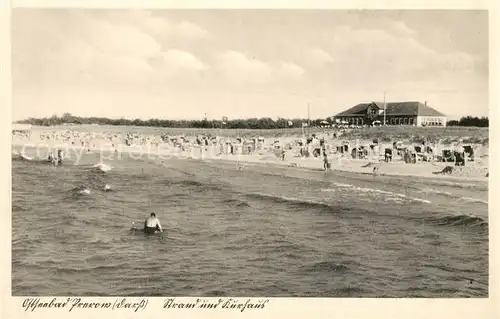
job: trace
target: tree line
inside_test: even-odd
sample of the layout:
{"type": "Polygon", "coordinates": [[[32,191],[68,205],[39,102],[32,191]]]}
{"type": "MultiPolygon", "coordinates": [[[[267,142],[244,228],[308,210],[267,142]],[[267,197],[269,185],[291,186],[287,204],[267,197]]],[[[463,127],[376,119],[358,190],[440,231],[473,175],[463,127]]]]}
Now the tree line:
{"type": "MultiPolygon", "coordinates": [[[[68,124],[93,124],[104,125],[127,126],[169,127],[170,128],[216,128],[239,129],[269,129],[298,128],[302,127],[303,123],[310,123],[310,126],[318,127],[327,124],[324,122],[332,123],[332,119],[318,119],[310,120],[298,118],[290,119],[280,118],[276,120],[267,117],[261,118],[237,119],[224,121],[220,120],[210,120],[206,119],[200,120],[175,120],[153,119],[146,120],[136,119],[127,119],[123,118],[117,119],[113,119],[101,117],[84,117],[74,116],[69,113],[66,113],[61,116],[54,115],[50,117],[40,118],[31,118],[19,121],[16,123],[29,124],[39,126],[50,126],[68,124]]],[[[451,120],[447,122],[447,126],[489,127],[489,121],[487,117],[477,117],[467,116],[457,120],[451,120]]]]}
{"type": "MultiPolygon", "coordinates": [[[[84,117],[74,116],[69,113],[66,113],[61,116],[54,115],[50,117],[40,118],[30,118],[16,122],[23,124],[29,124],[39,126],[49,126],[69,124],[92,124],[105,125],[128,126],[168,127],[171,128],[216,128],[239,129],[276,129],[285,128],[302,127],[302,123],[309,122],[305,119],[288,119],[280,118],[276,120],[268,117],[243,119],[225,120],[227,121],[206,119],[200,120],[178,120],[156,119],[143,120],[139,119],[127,119],[123,118],[117,119],[113,119],[101,117],[84,117]]],[[[319,126],[324,119],[317,119],[309,121],[311,126],[319,126]]]]}
{"type": "Polygon", "coordinates": [[[478,117],[467,116],[460,118],[460,120],[452,120],[447,122],[448,127],[449,126],[454,126],[475,127],[489,127],[489,121],[488,117],[478,117]]]}

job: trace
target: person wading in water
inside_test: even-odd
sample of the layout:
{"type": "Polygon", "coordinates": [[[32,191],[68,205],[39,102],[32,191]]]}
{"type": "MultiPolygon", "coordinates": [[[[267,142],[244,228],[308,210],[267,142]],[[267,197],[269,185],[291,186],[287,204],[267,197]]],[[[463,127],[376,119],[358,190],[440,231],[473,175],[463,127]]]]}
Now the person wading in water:
{"type": "Polygon", "coordinates": [[[153,234],[157,232],[157,231],[162,232],[163,232],[163,230],[161,226],[160,221],[156,218],[156,214],[152,212],[150,216],[146,218],[144,225],[144,232],[148,234],[153,234]]]}

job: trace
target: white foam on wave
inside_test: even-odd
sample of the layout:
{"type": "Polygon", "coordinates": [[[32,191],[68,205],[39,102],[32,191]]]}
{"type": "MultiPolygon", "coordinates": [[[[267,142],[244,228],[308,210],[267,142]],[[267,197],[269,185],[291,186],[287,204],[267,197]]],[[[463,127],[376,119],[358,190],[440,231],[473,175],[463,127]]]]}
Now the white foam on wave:
{"type": "MultiPolygon", "coordinates": [[[[431,193],[441,195],[445,195],[452,196],[454,195],[450,192],[437,190],[438,189],[426,188],[424,189],[423,189],[419,192],[426,193],[431,193]]],[[[470,197],[458,197],[458,199],[466,202],[479,203],[481,203],[488,204],[488,200],[486,200],[470,197]]]]}
{"type": "Polygon", "coordinates": [[[451,197],[452,193],[446,191],[442,191],[437,189],[429,188],[426,188],[419,190],[419,192],[424,193],[430,193],[437,194],[450,195],[451,197]]]}
{"type": "Polygon", "coordinates": [[[431,202],[431,201],[424,199],[416,198],[408,197],[409,199],[420,202],[425,203],[426,203],[430,204],[431,202]]]}
{"type": "Polygon", "coordinates": [[[333,189],[325,188],[327,189],[321,189],[322,192],[334,192],[337,190],[333,189]]]}
{"type": "Polygon", "coordinates": [[[95,168],[104,172],[110,171],[112,168],[110,166],[103,163],[98,163],[93,166],[93,168],[95,168]]]}
{"type": "Polygon", "coordinates": [[[334,184],[335,186],[344,187],[351,187],[354,185],[339,183],[335,182],[334,184]]]}
{"type": "Polygon", "coordinates": [[[459,199],[469,202],[476,202],[481,203],[488,204],[488,202],[489,201],[480,199],[469,197],[462,197],[459,199]]]}
{"type": "Polygon", "coordinates": [[[77,193],[84,195],[89,195],[91,192],[91,190],[87,188],[81,190],[77,193]]]}
{"type": "Polygon", "coordinates": [[[474,183],[469,183],[461,181],[457,182],[445,181],[439,181],[439,184],[453,186],[469,186],[473,187],[477,185],[474,183]]]}
{"type": "Polygon", "coordinates": [[[348,188],[351,190],[360,191],[358,192],[367,193],[378,194],[389,195],[383,199],[388,200],[394,200],[394,198],[404,198],[413,201],[414,201],[431,204],[431,201],[424,199],[414,197],[410,197],[405,194],[400,193],[396,193],[379,189],[376,189],[364,187],[360,187],[348,184],[338,183],[334,183],[335,186],[338,186],[342,188],[348,188]]]}
{"type": "Polygon", "coordinates": [[[385,201],[389,201],[399,203],[403,203],[404,201],[399,197],[388,197],[384,198],[385,201]]]}
{"type": "Polygon", "coordinates": [[[257,192],[258,193],[253,193],[256,195],[263,196],[261,197],[275,198],[287,201],[300,203],[317,204],[325,204],[321,202],[316,200],[300,198],[286,196],[282,195],[274,194],[269,194],[257,192]]]}

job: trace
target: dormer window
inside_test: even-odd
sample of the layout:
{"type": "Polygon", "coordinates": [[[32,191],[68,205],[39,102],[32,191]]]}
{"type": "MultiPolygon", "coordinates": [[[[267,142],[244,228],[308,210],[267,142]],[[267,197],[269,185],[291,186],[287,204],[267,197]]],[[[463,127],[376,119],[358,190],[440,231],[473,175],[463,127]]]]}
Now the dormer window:
{"type": "Polygon", "coordinates": [[[378,112],[376,108],[370,107],[367,110],[367,114],[370,115],[377,115],[378,112]]]}

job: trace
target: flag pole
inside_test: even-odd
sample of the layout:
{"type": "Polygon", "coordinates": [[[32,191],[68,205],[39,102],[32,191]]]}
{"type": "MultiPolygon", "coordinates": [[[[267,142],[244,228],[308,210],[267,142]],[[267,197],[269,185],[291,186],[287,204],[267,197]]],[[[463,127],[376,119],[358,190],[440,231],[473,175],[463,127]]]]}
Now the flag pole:
{"type": "Polygon", "coordinates": [[[384,119],[383,124],[385,127],[386,123],[386,92],[384,92],[384,114],[383,121],[384,119]]]}
{"type": "Polygon", "coordinates": [[[310,103],[308,103],[308,126],[310,126],[310,103]]]}

